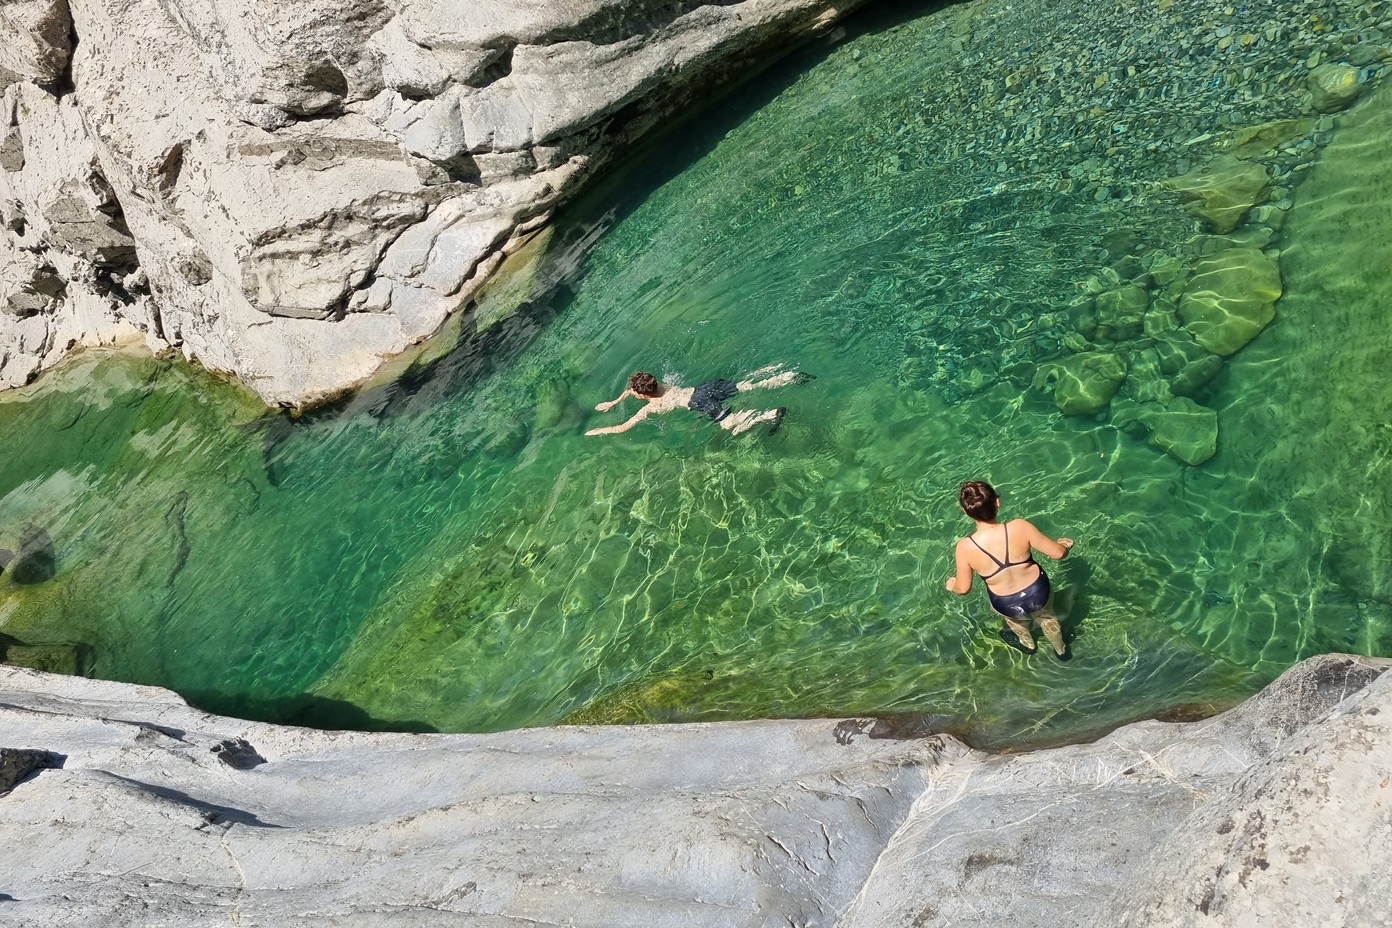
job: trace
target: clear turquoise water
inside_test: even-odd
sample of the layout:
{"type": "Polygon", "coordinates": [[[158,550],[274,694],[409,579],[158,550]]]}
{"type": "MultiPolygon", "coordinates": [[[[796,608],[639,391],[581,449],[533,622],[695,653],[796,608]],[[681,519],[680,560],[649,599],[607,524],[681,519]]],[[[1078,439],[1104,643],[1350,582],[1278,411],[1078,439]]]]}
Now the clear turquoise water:
{"type": "MultiPolygon", "coordinates": [[[[992,746],[1016,746],[1079,738],[1143,715],[1210,711],[1246,696],[1296,659],[1329,650],[1392,654],[1392,587],[1382,526],[1389,515],[1386,343],[1380,324],[1386,254],[1380,252],[1381,117],[1351,117],[1297,193],[1281,246],[1286,289],[1276,324],[1234,359],[1200,399],[1220,411],[1219,454],[1190,468],[1095,417],[1065,417],[1032,382],[1072,330],[1067,306],[1123,255],[1190,239],[1200,226],[1135,169],[1100,200],[933,116],[958,86],[909,51],[937,48],[949,26],[935,17],[869,23],[842,45],[797,60],[709,117],[710,130],[685,129],[561,220],[524,309],[479,335],[467,324],[456,349],[336,408],[293,419],[263,414],[240,390],[171,362],[90,356],[24,392],[1,399],[0,541],[32,565],[0,575],[0,636],[11,660],[64,644],[83,673],[172,687],[212,711],[338,727],[486,730],[572,721],[672,721],[780,716],[909,715],[992,746]],[[954,507],[958,483],[988,478],[1005,494],[1007,512],[1079,541],[1074,557],[1050,568],[1076,656],[1070,664],[1008,650],[980,590],[963,600],[943,592],[953,541],[971,526],[954,507]],[[790,408],[780,433],[734,436],[677,414],[614,437],[581,434],[633,411],[593,412],[640,366],[686,385],[783,361],[817,374],[815,382],[748,397],[749,404],[790,408]]],[[[1279,100],[1252,121],[1282,117],[1279,100]]]]}

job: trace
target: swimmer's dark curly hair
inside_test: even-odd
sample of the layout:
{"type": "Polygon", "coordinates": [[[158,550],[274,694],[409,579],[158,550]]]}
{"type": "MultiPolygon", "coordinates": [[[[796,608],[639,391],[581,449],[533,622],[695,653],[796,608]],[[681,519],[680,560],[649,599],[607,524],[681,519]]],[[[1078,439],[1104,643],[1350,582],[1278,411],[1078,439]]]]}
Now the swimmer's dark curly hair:
{"type": "Polygon", "coordinates": [[[990,484],[980,481],[967,481],[962,484],[959,494],[959,503],[963,511],[971,518],[982,521],[993,521],[997,514],[999,503],[999,496],[990,484]]]}
{"type": "Polygon", "coordinates": [[[659,383],[656,377],[648,372],[639,371],[632,374],[628,379],[628,388],[637,394],[644,396],[656,396],[659,392],[659,383]]]}

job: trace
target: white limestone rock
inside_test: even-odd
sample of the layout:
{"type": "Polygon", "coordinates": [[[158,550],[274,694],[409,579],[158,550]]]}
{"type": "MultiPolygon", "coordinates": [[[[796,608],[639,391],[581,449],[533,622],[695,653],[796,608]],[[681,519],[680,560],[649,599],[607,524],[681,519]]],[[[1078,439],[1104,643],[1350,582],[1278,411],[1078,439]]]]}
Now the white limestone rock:
{"type": "MultiPolygon", "coordinates": [[[[35,83],[12,88],[10,120],[0,119],[0,197],[29,216],[48,215],[38,240],[0,232],[6,255],[40,242],[87,265],[60,270],[68,281],[101,277],[119,249],[125,277],[137,261],[147,292],[117,294],[110,311],[126,331],[242,378],[272,404],[301,405],[329,399],[367,378],[388,358],[434,332],[448,315],[465,306],[519,228],[548,213],[604,162],[693,96],[790,46],[801,35],[825,28],[862,0],[746,0],[718,5],[631,0],[576,0],[547,4],[502,0],[461,5],[428,0],[316,0],[292,5],[257,0],[70,0],[72,35],[71,88],[44,90],[34,53],[1,65],[35,83]],[[404,262],[395,255],[398,239],[421,254],[404,262]],[[6,176],[18,172],[27,180],[6,190],[6,176]]],[[[0,29],[50,8],[49,0],[9,0],[0,29]]],[[[18,345],[17,323],[0,316],[0,345],[18,345]]],[[[14,368],[31,377],[32,352],[14,368]]],[[[3,385],[23,380],[0,371],[3,385]]]]}
{"type": "Polygon", "coordinates": [[[51,839],[0,843],[6,916],[27,924],[181,924],[421,925],[728,926],[800,925],[851,928],[962,926],[1309,926],[1371,924],[1384,915],[1392,880],[1382,862],[1392,846],[1387,807],[1392,661],[1331,655],[1301,663],[1249,703],[1202,723],[1129,725],[1095,743],[1002,757],[974,751],[948,736],[914,737],[875,720],[541,729],[485,735],[327,733],[237,721],[200,714],[166,691],[0,667],[0,748],[47,760],[0,798],[0,830],[51,839]]]}
{"type": "MultiPolygon", "coordinates": [[[[66,0],[3,0],[0,4],[0,74],[9,72],[13,77],[42,84],[54,83],[63,79],[71,53],[73,41],[71,20],[66,0]]],[[[0,77],[0,90],[6,81],[0,77]]]]}
{"type": "Polygon", "coordinates": [[[75,348],[145,343],[154,350],[165,348],[153,307],[143,286],[127,279],[136,268],[136,248],[88,137],[82,114],[69,97],[59,99],[31,84],[15,83],[0,92],[0,164],[0,387],[20,387],[75,348]]]}

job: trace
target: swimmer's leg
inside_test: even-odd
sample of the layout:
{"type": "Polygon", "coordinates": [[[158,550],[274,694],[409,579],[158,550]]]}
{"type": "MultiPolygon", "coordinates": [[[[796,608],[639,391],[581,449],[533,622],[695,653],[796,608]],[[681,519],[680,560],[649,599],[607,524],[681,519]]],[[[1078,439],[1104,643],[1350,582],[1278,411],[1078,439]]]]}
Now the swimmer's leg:
{"type": "Polygon", "coordinates": [[[762,374],[769,374],[779,370],[786,366],[786,362],[777,362],[750,372],[747,376],[752,379],[762,374]]]}
{"type": "Polygon", "coordinates": [[[1062,658],[1068,653],[1067,646],[1063,638],[1060,624],[1052,609],[1052,602],[1040,610],[1031,614],[1031,618],[1037,621],[1043,634],[1053,648],[1057,656],[1062,658]]]}
{"type": "MultiPolygon", "coordinates": [[[[786,370],[761,380],[750,379],[737,382],[737,388],[741,393],[753,389],[766,388],[770,389],[793,384],[802,384],[814,379],[813,375],[802,371],[786,370]]],[[[754,372],[750,375],[751,379],[756,375],[764,372],[769,369],[754,372]]]]}
{"type": "Polygon", "coordinates": [[[1010,617],[1002,616],[1006,624],[1015,634],[1020,641],[1022,645],[1029,649],[1033,649],[1037,647],[1036,643],[1030,631],[1029,623],[1018,620],[1010,617]]]}
{"type": "Polygon", "coordinates": [[[719,421],[718,425],[736,435],[747,431],[762,422],[775,422],[782,419],[783,409],[770,410],[744,410],[732,413],[719,421]]]}

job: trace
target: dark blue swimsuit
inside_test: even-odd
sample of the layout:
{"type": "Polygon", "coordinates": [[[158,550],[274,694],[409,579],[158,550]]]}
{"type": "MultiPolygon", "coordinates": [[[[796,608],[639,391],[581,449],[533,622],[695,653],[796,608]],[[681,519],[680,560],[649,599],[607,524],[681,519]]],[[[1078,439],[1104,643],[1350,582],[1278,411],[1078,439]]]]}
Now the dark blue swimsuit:
{"type": "Polygon", "coordinates": [[[724,407],[723,402],[739,393],[739,388],[736,382],[726,379],[718,379],[703,383],[695,387],[687,407],[708,416],[715,422],[719,422],[730,414],[730,410],[724,407]]]}
{"type": "Polygon", "coordinates": [[[997,594],[988,588],[988,597],[993,608],[1001,615],[1019,620],[1046,607],[1051,594],[1051,586],[1047,574],[1034,559],[1032,553],[1028,559],[1017,562],[1009,562],[1008,526],[1004,524],[1007,560],[1001,561],[979,544],[974,537],[968,536],[972,543],[997,565],[997,569],[988,575],[982,575],[983,581],[988,580],[1008,567],[1032,563],[1039,569],[1039,576],[1034,582],[1024,589],[1015,593],[1003,595],[997,594]]]}

